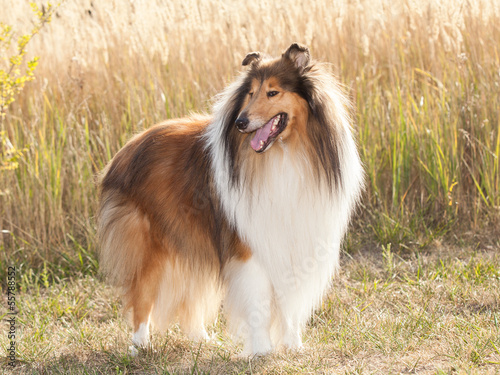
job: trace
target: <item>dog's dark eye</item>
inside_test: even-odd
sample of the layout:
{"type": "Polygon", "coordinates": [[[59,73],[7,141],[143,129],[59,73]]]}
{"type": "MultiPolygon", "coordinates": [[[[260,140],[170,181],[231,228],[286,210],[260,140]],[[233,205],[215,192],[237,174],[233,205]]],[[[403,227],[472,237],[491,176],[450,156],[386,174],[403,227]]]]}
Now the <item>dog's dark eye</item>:
{"type": "Polygon", "coordinates": [[[270,97],[272,97],[278,94],[280,92],[276,91],[269,91],[271,92],[267,92],[267,96],[270,97]]]}
{"type": "Polygon", "coordinates": [[[254,92],[249,92],[250,99],[251,97],[252,99],[253,93],[254,92]]]}

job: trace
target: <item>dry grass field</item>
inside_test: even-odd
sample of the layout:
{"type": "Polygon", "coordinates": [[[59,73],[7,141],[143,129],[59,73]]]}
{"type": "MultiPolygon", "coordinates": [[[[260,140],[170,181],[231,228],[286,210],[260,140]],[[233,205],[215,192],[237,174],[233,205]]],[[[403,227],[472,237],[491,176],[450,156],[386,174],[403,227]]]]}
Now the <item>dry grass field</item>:
{"type": "MultiPolygon", "coordinates": [[[[19,364],[13,374],[294,374],[414,374],[494,374],[500,372],[500,255],[497,250],[443,249],[437,253],[415,255],[404,259],[389,252],[382,253],[361,252],[343,258],[342,269],[321,309],[312,318],[305,333],[303,350],[298,353],[281,352],[262,358],[244,359],[237,357],[241,349],[225,333],[223,320],[209,330],[213,340],[200,344],[189,342],[175,326],[164,336],[156,334],[152,337],[153,348],[139,352],[137,357],[128,356],[130,328],[123,320],[115,291],[93,277],[72,277],[56,283],[49,282],[46,272],[39,275],[25,274],[20,281],[19,324],[22,334],[18,349],[19,364]]],[[[5,348],[5,337],[0,337],[1,343],[5,348]]]]}
{"type": "MultiPolygon", "coordinates": [[[[2,161],[20,150],[17,169],[0,169],[0,273],[2,289],[0,316],[7,320],[6,284],[9,266],[17,266],[18,366],[13,369],[7,365],[7,324],[0,329],[0,371],[31,374],[304,373],[500,373],[500,2],[496,0],[354,0],[294,2],[199,0],[173,1],[107,1],[65,0],[50,21],[28,45],[28,56],[40,56],[35,80],[27,85],[0,121],[0,156],[2,161]],[[153,348],[132,359],[127,353],[128,328],[114,291],[98,275],[94,219],[97,203],[95,176],[131,135],[165,119],[210,110],[211,98],[236,76],[245,53],[257,50],[278,56],[294,40],[308,45],[314,58],[328,62],[352,100],[356,134],[367,177],[366,192],[343,248],[342,268],[327,299],[308,325],[304,352],[279,354],[252,360],[237,358],[240,348],[225,335],[223,317],[211,331],[215,339],[199,346],[188,341],[175,327],[165,336],[155,335],[153,348]]],[[[34,19],[27,1],[0,0],[0,19],[19,33],[28,33],[34,19]]]]}

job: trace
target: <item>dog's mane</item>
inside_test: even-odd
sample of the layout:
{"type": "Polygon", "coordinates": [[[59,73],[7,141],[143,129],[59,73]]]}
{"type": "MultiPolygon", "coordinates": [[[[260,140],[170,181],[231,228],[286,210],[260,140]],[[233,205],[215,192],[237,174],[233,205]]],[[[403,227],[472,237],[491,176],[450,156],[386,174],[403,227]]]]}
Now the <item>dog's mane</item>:
{"type": "Polygon", "coordinates": [[[324,64],[317,62],[312,62],[306,69],[300,70],[282,58],[261,63],[254,64],[220,95],[214,107],[214,120],[220,128],[218,134],[221,140],[220,144],[216,146],[212,142],[211,147],[222,147],[223,152],[227,165],[230,183],[235,187],[240,186],[240,165],[238,161],[241,144],[238,140],[241,136],[234,124],[239,114],[253,79],[262,81],[271,77],[277,78],[281,86],[286,90],[296,93],[308,103],[309,117],[306,136],[312,146],[311,157],[316,160],[312,163],[316,179],[327,182],[332,192],[342,181],[339,153],[342,146],[344,126],[349,126],[349,120],[347,112],[344,108],[348,105],[348,100],[342,92],[337,82],[324,64]]]}

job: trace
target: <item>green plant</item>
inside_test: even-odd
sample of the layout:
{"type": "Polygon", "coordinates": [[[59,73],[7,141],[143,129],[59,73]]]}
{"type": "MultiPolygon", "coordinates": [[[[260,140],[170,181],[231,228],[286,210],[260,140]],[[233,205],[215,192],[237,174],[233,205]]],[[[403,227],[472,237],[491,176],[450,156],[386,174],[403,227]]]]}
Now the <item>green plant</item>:
{"type": "Polygon", "coordinates": [[[45,24],[49,23],[55,8],[50,2],[41,8],[35,3],[31,1],[30,5],[36,19],[30,32],[22,35],[17,38],[16,47],[12,46],[15,35],[12,26],[0,22],[0,119],[3,121],[9,105],[14,102],[16,97],[23,89],[26,83],[35,79],[34,71],[38,64],[38,57],[34,57],[26,62],[27,47],[34,36],[38,34],[45,24]]]}
{"type": "MultiPolygon", "coordinates": [[[[2,124],[10,104],[14,102],[16,98],[23,89],[26,83],[35,79],[34,72],[38,64],[38,57],[36,56],[28,60],[26,58],[28,44],[39,31],[50,21],[55,8],[50,2],[40,10],[40,7],[35,3],[31,1],[30,5],[36,19],[30,32],[17,37],[16,43],[13,43],[15,36],[14,30],[10,25],[0,22],[0,124],[2,124]]],[[[0,171],[11,170],[18,168],[18,161],[26,151],[26,149],[20,149],[15,147],[4,130],[0,128],[0,171]]],[[[0,190],[0,194],[7,192],[0,190]]]]}

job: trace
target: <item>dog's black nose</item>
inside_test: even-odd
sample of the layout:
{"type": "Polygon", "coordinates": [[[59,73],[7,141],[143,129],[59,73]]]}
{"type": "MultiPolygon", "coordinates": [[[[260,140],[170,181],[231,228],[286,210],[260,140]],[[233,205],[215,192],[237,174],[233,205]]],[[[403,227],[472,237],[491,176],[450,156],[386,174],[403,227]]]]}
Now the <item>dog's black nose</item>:
{"type": "Polygon", "coordinates": [[[238,129],[238,130],[243,131],[246,129],[249,123],[249,119],[246,117],[240,117],[236,119],[235,123],[238,129]]]}

